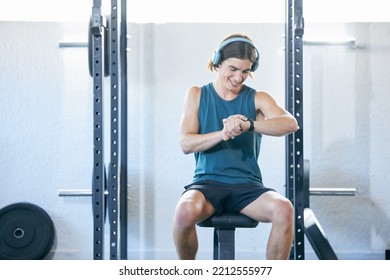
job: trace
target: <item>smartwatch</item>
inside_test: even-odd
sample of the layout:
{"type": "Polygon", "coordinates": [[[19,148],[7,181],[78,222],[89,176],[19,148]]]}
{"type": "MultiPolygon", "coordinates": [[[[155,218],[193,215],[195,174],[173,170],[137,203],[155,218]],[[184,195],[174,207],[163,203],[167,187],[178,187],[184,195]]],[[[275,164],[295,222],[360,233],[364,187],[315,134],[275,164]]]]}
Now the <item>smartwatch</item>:
{"type": "Polygon", "coordinates": [[[252,119],[248,118],[247,117],[247,121],[251,122],[250,123],[250,126],[247,132],[253,132],[254,130],[254,121],[252,119]]]}

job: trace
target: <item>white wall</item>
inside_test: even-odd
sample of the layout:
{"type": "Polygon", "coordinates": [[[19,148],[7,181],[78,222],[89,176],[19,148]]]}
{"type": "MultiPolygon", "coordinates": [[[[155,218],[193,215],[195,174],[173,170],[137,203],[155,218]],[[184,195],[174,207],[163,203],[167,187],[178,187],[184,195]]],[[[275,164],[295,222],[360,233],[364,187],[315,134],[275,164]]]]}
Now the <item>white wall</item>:
{"type": "MultiPolygon", "coordinates": [[[[0,71],[0,145],[2,152],[0,166],[2,177],[0,207],[19,201],[28,201],[43,207],[53,219],[56,230],[56,241],[49,259],[92,259],[92,210],[90,197],[58,197],[58,189],[90,189],[92,165],[92,81],[88,73],[86,48],[66,49],[58,48],[58,41],[86,41],[87,27],[82,23],[0,22],[0,71]]],[[[337,254],[342,258],[349,259],[383,258],[389,234],[389,192],[384,184],[388,181],[389,152],[386,143],[388,118],[387,113],[389,81],[389,23],[347,23],[307,25],[307,34],[343,30],[346,35],[356,37],[359,48],[331,47],[304,47],[305,158],[310,159],[312,187],[356,187],[359,193],[353,197],[311,197],[311,205],[337,254]]],[[[128,33],[133,37],[129,40],[128,67],[128,191],[128,246],[130,259],[176,259],[171,234],[171,221],[174,208],[184,185],[191,181],[194,161],[192,155],[182,155],[178,145],[178,128],[183,96],[189,85],[206,83],[215,77],[205,69],[208,58],[223,37],[238,31],[246,33],[254,39],[261,52],[260,67],[249,85],[269,91],[283,106],[284,102],[284,24],[278,23],[250,24],[173,23],[169,24],[129,24],[128,33]]],[[[264,137],[260,161],[265,183],[284,193],[284,138],[264,137]]],[[[270,225],[261,225],[255,229],[236,230],[237,257],[250,259],[263,258],[270,225]]],[[[209,259],[212,254],[212,229],[199,228],[200,249],[198,258],[209,259]]],[[[307,241],[307,258],[316,258],[307,241]]]]}

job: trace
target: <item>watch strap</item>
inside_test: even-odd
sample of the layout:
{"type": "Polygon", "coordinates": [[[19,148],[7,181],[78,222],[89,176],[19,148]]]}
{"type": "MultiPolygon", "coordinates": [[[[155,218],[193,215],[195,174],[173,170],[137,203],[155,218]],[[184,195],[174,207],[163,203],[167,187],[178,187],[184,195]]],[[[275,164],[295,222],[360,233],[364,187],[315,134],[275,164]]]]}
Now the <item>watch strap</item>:
{"type": "Polygon", "coordinates": [[[250,123],[250,126],[248,130],[248,132],[253,132],[254,130],[254,121],[252,119],[248,118],[247,117],[247,121],[251,122],[250,123]]]}

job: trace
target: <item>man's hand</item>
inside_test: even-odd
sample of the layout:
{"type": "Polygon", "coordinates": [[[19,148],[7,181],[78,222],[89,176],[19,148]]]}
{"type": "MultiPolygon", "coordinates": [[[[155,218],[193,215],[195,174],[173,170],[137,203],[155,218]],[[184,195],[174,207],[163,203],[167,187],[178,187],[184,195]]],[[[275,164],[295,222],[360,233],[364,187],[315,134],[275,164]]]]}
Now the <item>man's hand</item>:
{"type": "Polygon", "coordinates": [[[230,139],[233,139],[249,129],[250,124],[251,123],[247,122],[247,117],[246,117],[242,115],[238,114],[236,115],[232,115],[225,119],[223,119],[223,124],[224,126],[222,132],[223,138],[222,136],[224,142],[230,139]]]}

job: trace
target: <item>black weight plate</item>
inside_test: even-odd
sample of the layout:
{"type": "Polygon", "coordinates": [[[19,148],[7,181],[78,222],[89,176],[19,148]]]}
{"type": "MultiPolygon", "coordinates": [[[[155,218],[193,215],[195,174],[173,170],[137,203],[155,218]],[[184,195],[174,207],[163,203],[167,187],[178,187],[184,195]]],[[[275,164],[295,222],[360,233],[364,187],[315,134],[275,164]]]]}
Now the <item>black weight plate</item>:
{"type": "Polygon", "coordinates": [[[328,240],[326,237],[324,232],[319,222],[316,218],[312,210],[306,207],[304,212],[305,218],[305,234],[317,255],[320,260],[339,260],[328,240]]]}
{"type": "Polygon", "coordinates": [[[0,210],[0,259],[7,260],[34,260],[43,259],[51,249],[54,241],[54,225],[48,214],[40,207],[30,203],[17,203],[6,206],[0,210]]]}

